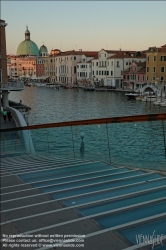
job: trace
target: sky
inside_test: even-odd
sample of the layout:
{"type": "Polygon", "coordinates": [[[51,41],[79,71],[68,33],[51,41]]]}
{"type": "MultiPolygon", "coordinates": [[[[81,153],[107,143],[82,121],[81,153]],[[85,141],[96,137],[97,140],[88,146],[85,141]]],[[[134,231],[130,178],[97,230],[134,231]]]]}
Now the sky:
{"type": "Polygon", "coordinates": [[[19,43],[23,41],[25,37],[26,24],[31,34],[31,40],[35,42],[39,48],[44,43],[47,47],[49,52],[53,49],[59,49],[63,51],[70,50],[76,50],[80,49],[90,51],[88,50],[98,51],[102,49],[117,50],[121,48],[123,50],[145,50],[152,46],[160,47],[166,43],[166,1],[31,1],[7,1],[1,0],[1,19],[5,20],[8,25],[6,27],[6,34],[7,54],[16,54],[19,43]]]}

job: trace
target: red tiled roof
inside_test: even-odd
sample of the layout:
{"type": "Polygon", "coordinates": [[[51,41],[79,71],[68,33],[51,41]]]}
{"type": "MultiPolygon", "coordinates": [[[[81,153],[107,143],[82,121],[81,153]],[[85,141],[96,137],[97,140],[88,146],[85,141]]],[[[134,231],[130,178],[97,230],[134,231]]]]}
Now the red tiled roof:
{"type": "Polygon", "coordinates": [[[146,58],[146,54],[145,56],[144,54],[139,56],[134,55],[136,56],[132,55],[134,56],[121,54],[117,54],[115,55],[114,55],[108,58],[108,59],[119,58],[139,58],[137,59],[142,58],[146,58]]]}
{"type": "MultiPolygon", "coordinates": [[[[78,51],[73,50],[69,51],[61,52],[55,55],[52,55],[55,57],[60,56],[64,56],[77,55],[81,55],[92,56],[92,57],[98,53],[97,51],[78,51]]],[[[51,54],[50,56],[52,56],[51,54]]]]}

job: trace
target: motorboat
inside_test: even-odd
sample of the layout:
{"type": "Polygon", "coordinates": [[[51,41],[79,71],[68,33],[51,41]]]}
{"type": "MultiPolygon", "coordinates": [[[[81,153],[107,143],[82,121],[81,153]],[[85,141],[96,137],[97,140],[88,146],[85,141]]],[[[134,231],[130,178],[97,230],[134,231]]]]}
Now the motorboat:
{"type": "Polygon", "coordinates": [[[125,96],[126,96],[130,99],[137,99],[135,98],[139,96],[139,94],[135,93],[126,93],[125,96]]]}
{"type": "Polygon", "coordinates": [[[42,82],[38,83],[37,82],[36,86],[41,87],[45,87],[46,85],[46,83],[40,83],[42,82]]]}
{"type": "Polygon", "coordinates": [[[67,85],[62,87],[65,89],[72,89],[72,86],[67,85]]]}
{"type": "Polygon", "coordinates": [[[162,102],[161,101],[160,106],[165,106],[166,108],[166,101],[162,102]]]}
{"type": "Polygon", "coordinates": [[[59,91],[59,87],[56,87],[53,89],[59,91]]]}
{"type": "Polygon", "coordinates": [[[91,87],[86,87],[88,88],[84,88],[84,91],[95,91],[95,88],[91,87]]]}

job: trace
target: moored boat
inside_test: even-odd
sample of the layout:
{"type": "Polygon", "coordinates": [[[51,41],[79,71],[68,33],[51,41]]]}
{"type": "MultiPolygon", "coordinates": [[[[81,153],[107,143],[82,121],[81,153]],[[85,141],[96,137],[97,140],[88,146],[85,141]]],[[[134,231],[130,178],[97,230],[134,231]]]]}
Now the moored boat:
{"type": "Polygon", "coordinates": [[[135,93],[126,93],[125,96],[126,96],[130,99],[137,99],[135,98],[139,96],[139,94],[135,93]]]}

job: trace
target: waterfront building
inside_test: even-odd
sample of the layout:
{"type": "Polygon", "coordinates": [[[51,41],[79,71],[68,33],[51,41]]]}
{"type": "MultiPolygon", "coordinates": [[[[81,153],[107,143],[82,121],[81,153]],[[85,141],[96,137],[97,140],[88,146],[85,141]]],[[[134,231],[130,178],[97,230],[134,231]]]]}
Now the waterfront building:
{"type": "Polygon", "coordinates": [[[93,59],[92,62],[92,73],[93,81],[96,86],[103,87],[101,86],[111,87],[119,89],[123,89],[123,71],[128,68],[130,64],[134,61],[145,61],[146,57],[144,53],[140,52],[132,51],[126,51],[118,50],[120,51],[112,50],[106,50],[102,49],[98,54],[98,59],[93,59]]]}
{"type": "Polygon", "coordinates": [[[134,61],[136,62],[132,62],[129,68],[125,70],[124,69],[123,76],[124,82],[123,80],[124,85],[123,85],[125,90],[125,88],[130,89],[135,89],[143,87],[146,83],[146,62],[140,62],[134,61]]]}
{"type": "MultiPolygon", "coordinates": [[[[51,53],[51,55],[50,56],[45,58],[44,62],[45,72],[46,77],[50,79],[50,82],[56,82],[62,84],[68,84],[72,85],[77,83],[77,64],[81,62],[81,56],[85,55],[85,57],[89,58],[88,60],[92,58],[93,58],[93,56],[97,54],[97,52],[91,51],[85,51],[79,50],[81,51],[74,51],[76,50],[62,52],[58,50],[57,49],[56,53],[51,53]]],[[[88,79],[89,77],[89,72],[88,74],[88,79]]]]}
{"type": "Polygon", "coordinates": [[[158,48],[156,47],[149,47],[149,48],[146,54],[146,58],[147,64],[146,68],[147,82],[156,83],[154,84],[164,83],[165,85],[166,81],[166,44],[158,48]]]}
{"type": "Polygon", "coordinates": [[[92,69],[91,71],[92,67],[91,65],[92,63],[92,59],[98,58],[98,52],[92,52],[91,54],[87,55],[85,54],[81,56],[81,60],[77,65],[77,81],[80,87],[81,85],[84,86],[85,86],[93,83],[92,78],[92,69]]]}

